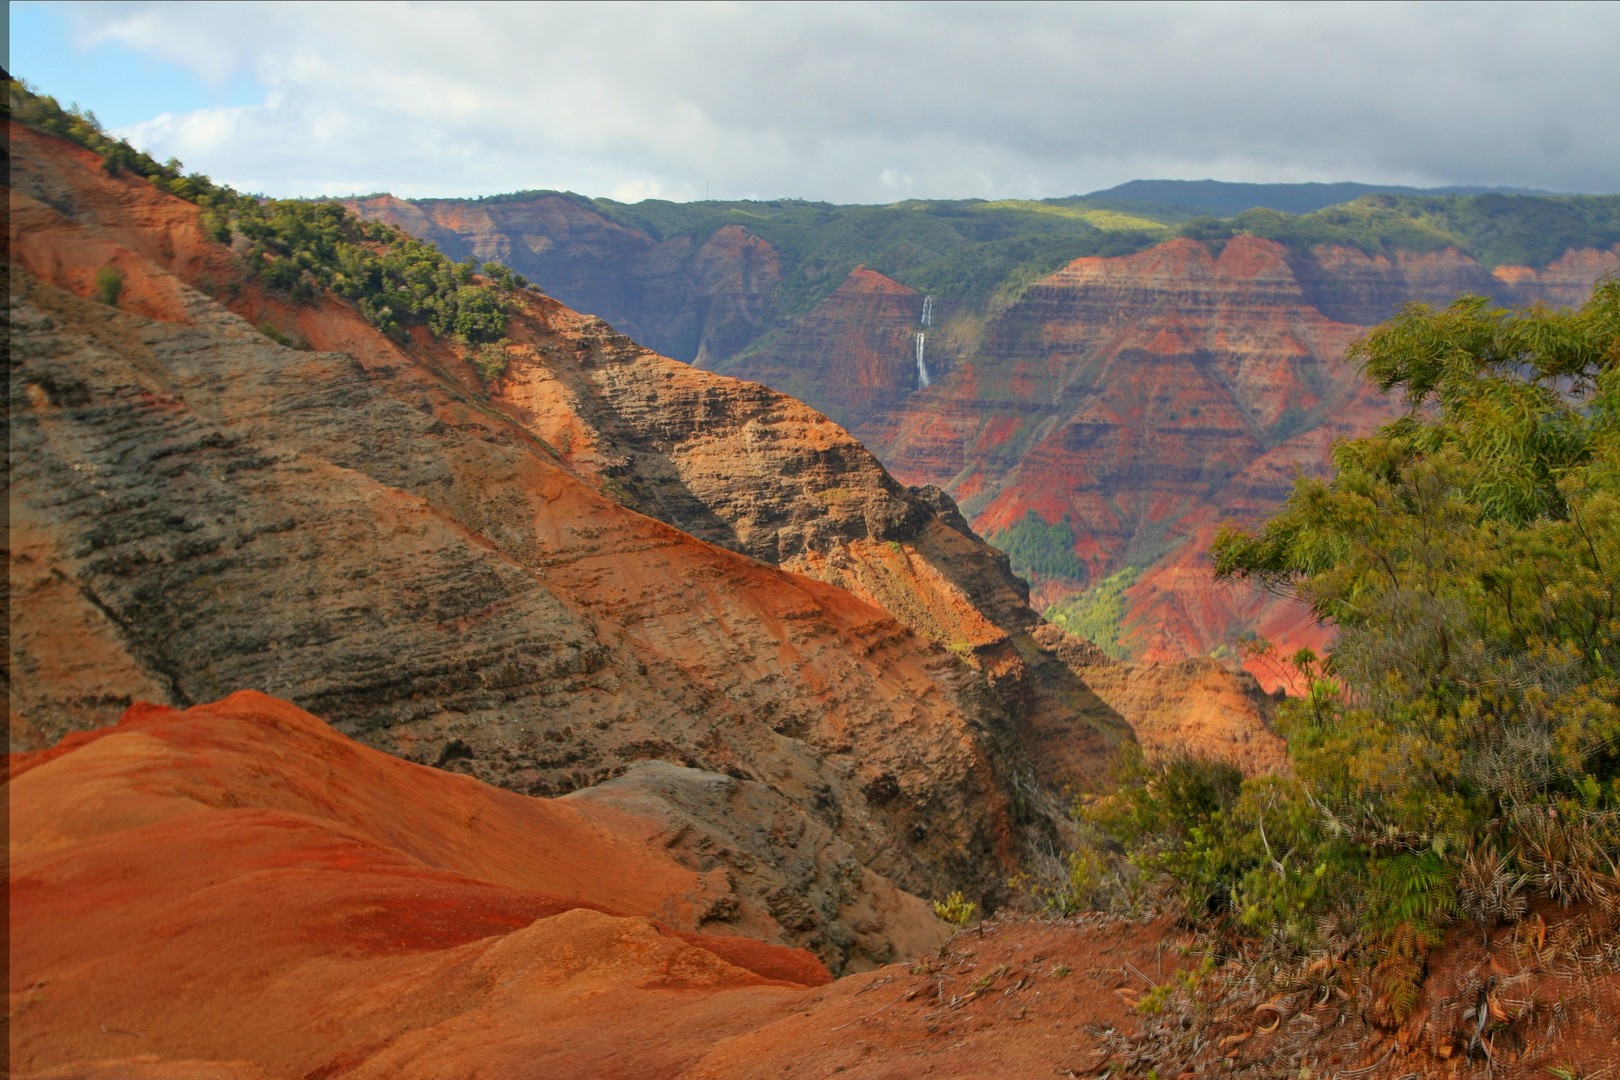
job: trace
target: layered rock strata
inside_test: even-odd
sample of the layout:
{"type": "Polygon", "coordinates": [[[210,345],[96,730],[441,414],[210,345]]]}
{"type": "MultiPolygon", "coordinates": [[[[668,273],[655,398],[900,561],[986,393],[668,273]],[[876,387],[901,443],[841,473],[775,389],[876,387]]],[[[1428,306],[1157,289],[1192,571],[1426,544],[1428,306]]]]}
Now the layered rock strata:
{"type": "MultiPolygon", "coordinates": [[[[1205,551],[1222,521],[1253,527],[1285,499],[1297,474],[1326,475],[1332,442],[1367,432],[1396,414],[1398,403],[1381,398],[1344,356],[1350,342],[1408,298],[1444,304],[1463,292],[1481,292],[1514,301],[1565,301],[1620,264],[1620,252],[1574,252],[1545,269],[1505,268],[1495,275],[1455,252],[1377,257],[1326,247],[1304,256],[1268,241],[1240,235],[1219,248],[1182,238],[1130,257],[1082,259],[1031,286],[1017,302],[988,324],[980,349],[931,387],[858,426],[857,433],[907,482],[937,484],[958,499],[977,529],[993,536],[1034,514],[1047,525],[1068,524],[1084,575],[1044,580],[1039,595],[1048,601],[1129,565],[1143,571],[1131,589],[1121,635],[1139,660],[1179,659],[1234,645],[1240,633],[1257,631],[1285,647],[1325,646],[1328,634],[1294,605],[1214,582],[1205,551]]],[[[1253,671],[1271,687],[1286,683],[1284,675],[1262,663],[1253,671]]]]}
{"type": "Polygon", "coordinates": [[[922,373],[928,370],[930,380],[942,371],[937,343],[930,371],[928,341],[934,327],[923,325],[924,295],[869,268],[859,267],[806,315],[755,344],[742,356],[701,357],[695,363],[762,383],[810,404],[852,430],[881,409],[896,406],[922,385],[922,373]]]}
{"type": "MultiPolygon", "coordinates": [[[[1347,343],[1412,300],[1442,305],[1467,292],[1508,304],[1578,305],[1601,275],[1620,269],[1620,249],[1574,249],[1545,267],[1486,266],[1454,250],[1367,252],[1333,245],[1298,251],[1244,235],[1218,246],[1181,238],[1132,256],[1082,259],[1029,287],[1017,302],[939,334],[934,385],[923,387],[913,357],[922,299],[902,284],[861,269],[807,314],[790,318],[770,307],[769,281],[756,268],[781,262],[760,238],[652,236],[610,221],[582,202],[554,194],[479,202],[367,200],[358,208],[441,244],[449,252],[502,259],[672,356],[790,392],[849,428],[905,482],[938,485],[960,502],[977,530],[991,536],[1034,513],[1049,525],[1069,521],[1083,574],[1037,576],[1037,602],[1055,600],[1126,566],[1138,569],[1122,634],[1140,659],[1176,659],[1232,649],[1238,636],[1259,632],[1290,652],[1299,645],[1324,646],[1329,638],[1298,609],[1214,584],[1203,554],[1220,518],[1251,526],[1286,495],[1295,468],[1321,475],[1332,440],[1366,432],[1390,415],[1342,358],[1347,343]],[[694,338],[707,294],[728,331],[694,338]],[[689,269],[706,250],[705,277],[689,269]]],[[[1253,672],[1274,687],[1287,678],[1257,662],[1253,672]]]]}
{"type": "MultiPolygon", "coordinates": [[[[1038,819],[1016,706],[1030,693],[1018,644],[1034,620],[1001,560],[971,534],[943,496],[900,488],[847,434],[793,401],[658,357],[540,295],[525,293],[512,319],[509,376],[492,398],[453,342],[390,340],[331,297],[296,307],[244,280],[231,252],[202,238],[197,209],[129,177],[107,177],[91,155],[14,127],[11,202],[11,743],[25,749],[113,719],[134,699],[186,706],[250,686],[290,699],[376,747],[530,793],[560,794],[636,773],[635,762],[663,761],[681,769],[658,780],[674,833],[683,814],[742,808],[780,824],[762,832],[711,821],[708,846],[685,852],[694,866],[730,868],[734,911],[770,911],[789,895],[807,898],[782,931],[838,967],[875,963],[900,949],[916,911],[873,902],[868,874],[925,897],[960,888],[993,896],[1038,819]],[[104,266],[124,275],[119,309],[85,299],[104,266]],[[796,835],[779,866],[755,847],[796,835]],[[716,798],[711,773],[731,778],[734,794],[716,798]],[[258,326],[309,348],[277,345],[258,326]]],[[[1127,729],[1104,708],[1072,733],[1095,765],[1127,729]]]]}
{"type": "Polygon", "coordinates": [[[743,350],[776,322],[771,293],[781,279],[780,259],[774,247],[739,224],[725,225],[702,239],[680,234],[663,240],[611,221],[582,201],[563,194],[545,193],[529,198],[494,199],[471,203],[461,200],[404,201],[385,195],[346,204],[362,216],[386,222],[436,244],[453,258],[500,262],[531,276],[576,310],[593,313],[660,353],[698,362],[731,356],[743,350]]]}

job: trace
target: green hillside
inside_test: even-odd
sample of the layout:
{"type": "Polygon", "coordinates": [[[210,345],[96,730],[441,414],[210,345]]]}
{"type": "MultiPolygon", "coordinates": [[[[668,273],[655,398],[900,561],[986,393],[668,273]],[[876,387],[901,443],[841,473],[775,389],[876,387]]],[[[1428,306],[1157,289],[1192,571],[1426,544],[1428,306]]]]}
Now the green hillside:
{"type": "Polygon", "coordinates": [[[688,234],[700,243],[726,224],[742,225],[772,244],[782,257],[783,280],[777,297],[780,314],[790,319],[810,309],[856,266],[865,265],[920,290],[950,295],[963,310],[984,310],[994,299],[1015,296],[1024,285],[1082,256],[1115,256],[1144,250],[1176,234],[1214,241],[1249,233],[1301,250],[1322,244],[1351,246],[1370,253],[1454,248],[1491,268],[1502,265],[1544,266],[1571,248],[1620,244],[1620,196],[1508,194],[1410,194],[1346,185],[1225,185],[1246,189],[1322,188],[1326,192],[1367,192],[1344,202],[1297,214],[1257,207],[1228,216],[1190,216],[1185,205],[1121,200],[1103,194],[1050,200],[911,200],[882,206],[826,204],[792,200],[678,203],[652,200],[634,204],[575,197],[613,221],[662,240],[688,234]]]}

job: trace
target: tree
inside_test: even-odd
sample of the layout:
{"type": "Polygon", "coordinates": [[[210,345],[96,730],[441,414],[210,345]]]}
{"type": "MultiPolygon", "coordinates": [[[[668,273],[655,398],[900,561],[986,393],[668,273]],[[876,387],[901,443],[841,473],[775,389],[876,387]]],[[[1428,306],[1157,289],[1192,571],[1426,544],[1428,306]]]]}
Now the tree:
{"type": "Polygon", "coordinates": [[[1299,597],[1339,633],[1330,655],[1296,654],[1306,691],[1279,710],[1293,774],[1217,784],[1211,762],[1146,761],[1091,817],[1143,867],[1163,871],[1179,882],[1192,913],[1212,914],[1231,930],[1307,948],[1326,944],[1357,957],[1349,973],[1375,1021],[1390,1028],[1404,1022],[1418,1000],[1426,953],[1444,924],[1459,915],[1489,926],[1524,915],[1528,889],[1562,902],[1591,901],[1620,914],[1620,363],[1620,282],[1608,279],[1579,311],[1493,309],[1480,297],[1464,297],[1441,311],[1413,304],[1351,349],[1380,388],[1402,392],[1411,410],[1376,434],[1336,446],[1331,482],[1301,478],[1279,513],[1255,533],[1225,529],[1213,548],[1218,573],[1299,597]]]}
{"type": "Polygon", "coordinates": [[[1620,336],[1620,282],[1608,279],[1579,311],[1497,310],[1480,297],[1464,297],[1442,311],[1412,304],[1351,350],[1382,389],[1402,392],[1411,411],[1374,435],[1337,446],[1332,482],[1301,479],[1281,512],[1256,533],[1224,531],[1213,548],[1218,575],[1251,579],[1304,600],[1340,633],[1327,662],[1314,666],[1312,694],[1289,708],[1290,751],[1305,789],[1327,825],[1378,861],[1432,854],[1452,877],[1489,836],[1492,857],[1512,856],[1550,893],[1620,895],[1612,870],[1620,852],[1620,336]]]}

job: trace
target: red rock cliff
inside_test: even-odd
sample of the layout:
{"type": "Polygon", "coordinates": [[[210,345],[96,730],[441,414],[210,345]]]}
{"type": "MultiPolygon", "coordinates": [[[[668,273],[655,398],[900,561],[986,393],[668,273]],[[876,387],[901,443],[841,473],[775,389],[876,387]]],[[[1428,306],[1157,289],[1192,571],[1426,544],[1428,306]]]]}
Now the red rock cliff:
{"type": "MultiPolygon", "coordinates": [[[[1075,553],[1095,579],[1131,564],[1145,571],[1131,593],[1124,634],[1143,659],[1170,659],[1209,652],[1257,629],[1288,646],[1325,644],[1325,635],[1298,609],[1213,582],[1204,554],[1220,520],[1253,525],[1285,498],[1297,469],[1321,474],[1333,439],[1359,435],[1395,414],[1342,357],[1349,342],[1408,297],[1444,303],[1466,291],[1493,293],[1514,301],[1566,300],[1620,262],[1620,252],[1573,252],[1545,270],[1506,269],[1494,275],[1456,252],[1374,258],[1339,248],[1296,254],[1268,241],[1239,235],[1218,250],[1185,238],[1127,257],[1081,259],[1037,283],[986,328],[980,349],[934,385],[859,425],[856,431],[903,480],[938,484],[958,499],[977,529],[988,534],[1012,526],[1031,510],[1050,524],[1067,519],[1076,535],[1075,553]]],[[[1044,582],[1040,597],[1053,599],[1078,583],[1044,582]]],[[[1255,673],[1276,686],[1278,673],[1259,665],[1255,673]]]]}
{"type": "MultiPolygon", "coordinates": [[[[706,870],[729,865],[732,902],[715,907],[715,920],[766,917],[834,966],[871,964],[891,956],[927,911],[897,907],[895,887],[934,896],[959,887],[994,893],[1037,819],[1012,796],[1030,769],[1009,696],[937,641],[953,602],[974,646],[1013,656],[1011,638],[1033,619],[1006,570],[941,499],[901,489],[847,434],[791,400],[659,358],[534,292],[524,295],[512,323],[512,395],[492,402],[453,342],[389,340],[332,297],[295,307],[243,280],[230,252],[202,237],[196,208],[129,177],[107,177],[93,156],[28,130],[11,130],[11,741],[24,749],[112,720],[134,698],[184,705],[252,686],[296,701],[373,746],[523,791],[552,795],[615,780],[599,797],[632,801],[667,824],[670,848],[706,870]],[[754,441],[773,464],[823,496],[818,512],[800,514],[792,496],[743,489],[757,474],[723,456],[754,441]],[[527,424],[518,387],[566,384],[580,406],[527,424]],[[85,299],[104,265],[125,275],[118,310],[85,299]],[[859,594],[787,568],[795,559],[827,578],[877,582],[859,594]],[[283,348],[255,328],[262,324],[310,348],[283,348]],[[659,517],[709,529],[713,543],[659,517]]],[[[1075,732],[1095,767],[1123,727],[1105,708],[1075,732]]]]}
{"type": "Polygon", "coordinates": [[[700,362],[698,366],[716,366],[725,372],[761,382],[804,401],[853,428],[879,410],[896,405],[920,385],[915,352],[924,297],[912,289],[865,267],[852,271],[843,283],[808,314],[738,358],[722,357],[727,363],[700,362]]]}

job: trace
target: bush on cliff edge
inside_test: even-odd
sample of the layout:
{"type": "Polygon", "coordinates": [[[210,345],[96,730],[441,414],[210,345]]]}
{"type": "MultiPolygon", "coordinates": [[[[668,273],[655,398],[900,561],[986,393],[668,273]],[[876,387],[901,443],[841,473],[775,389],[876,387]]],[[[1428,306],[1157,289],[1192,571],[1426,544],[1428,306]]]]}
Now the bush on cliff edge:
{"type": "Polygon", "coordinates": [[[1521,916],[1531,893],[1565,904],[1588,901],[1620,915],[1620,282],[1608,280],[1579,311],[1499,310],[1468,296],[1439,311],[1414,304],[1357,343],[1351,353],[1382,388],[1402,392],[1411,411],[1372,436],[1338,445],[1331,482],[1301,478],[1279,513],[1256,533],[1224,530],[1213,547],[1218,574],[1296,596],[1339,631],[1329,656],[1297,655],[1307,691],[1281,709],[1294,772],[1237,783],[1215,763],[1180,760],[1139,764],[1116,797],[1091,815],[1139,863],[1178,881],[1190,913],[1238,932],[1304,950],[1341,931],[1358,941],[1374,1016],[1398,1024],[1415,1004],[1426,952],[1446,924],[1461,916],[1489,926],[1521,916]]]}

